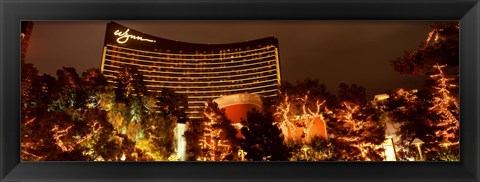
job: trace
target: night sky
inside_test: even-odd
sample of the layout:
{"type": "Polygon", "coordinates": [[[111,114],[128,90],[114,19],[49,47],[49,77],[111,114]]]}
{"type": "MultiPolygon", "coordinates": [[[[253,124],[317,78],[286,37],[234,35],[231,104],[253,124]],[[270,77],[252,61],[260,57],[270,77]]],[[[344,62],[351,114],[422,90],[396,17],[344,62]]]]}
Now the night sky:
{"type": "MultiPolygon", "coordinates": [[[[279,45],[282,80],[292,82],[306,78],[318,78],[331,92],[336,93],[339,83],[357,84],[366,88],[370,100],[374,95],[384,93],[390,89],[401,88],[412,89],[422,87],[425,78],[401,75],[393,69],[390,62],[396,58],[402,56],[405,51],[416,49],[426,38],[434,22],[429,21],[114,21],[130,28],[158,37],[186,42],[201,43],[230,43],[256,39],[273,35],[279,39],[279,45]]],[[[100,21],[40,22],[36,21],[34,25],[29,47],[26,57],[26,62],[34,64],[39,70],[41,74],[45,73],[55,76],[56,70],[63,66],[76,68],[79,74],[90,67],[100,68],[102,51],[107,21],[100,21]]]]}

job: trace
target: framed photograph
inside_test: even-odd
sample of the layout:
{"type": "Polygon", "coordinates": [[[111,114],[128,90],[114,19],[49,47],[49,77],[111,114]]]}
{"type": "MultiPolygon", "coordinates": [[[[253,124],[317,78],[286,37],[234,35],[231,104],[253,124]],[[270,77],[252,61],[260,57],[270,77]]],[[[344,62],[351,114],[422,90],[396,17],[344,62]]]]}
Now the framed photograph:
{"type": "Polygon", "coordinates": [[[477,0],[453,1],[431,1],[357,2],[343,1],[319,1],[217,1],[201,2],[129,1],[106,2],[46,1],[32,2],[28,1],[2,2],[2,28],[0,114],[1,141],[0,176],[2,181],[138,181],[197,180],[252,181],[280,180],[285,181],[325,180],[330,181],[382,181],[386,180],[411,181],[478,181],[478,92],[479,5],[477,0]]]}

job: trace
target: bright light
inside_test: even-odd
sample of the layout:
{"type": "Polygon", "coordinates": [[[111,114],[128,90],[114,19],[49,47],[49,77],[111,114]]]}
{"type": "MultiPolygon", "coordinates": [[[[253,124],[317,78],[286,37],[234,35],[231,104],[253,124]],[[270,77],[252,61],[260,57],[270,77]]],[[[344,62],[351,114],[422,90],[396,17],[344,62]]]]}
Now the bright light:
{"type": "Polygon", "coordinates": [[[118,40],[117,38],[117,42],[121,44],[126,43],[129,39],[130,38],[141,41],[153,42],[157,42],[155,40],[143,38],[144,37],[132,35],[128,34],[129,30],[128,28],[125,32],[121,32],[120,30],[116,30],[114,33],[114,35],[119,36],[118,40]]]}
{"type": "Polygon", "coordinates": [[[177,126],[176,136],[177,140],[177,158],[180,160],[185,160],[186,152],[186,140],[184,136],[184,135],[186,128],[186,124],[182,123],[178,123],[177,126]]]}
{"type": "Polygon", "coordinates": [[[385,156],[385,161],[396,161],[396,156],[394,146],[393,139],[391,138],[387,138],[383,145],[383,146],[385,150],[384,152],[385,156]]]}

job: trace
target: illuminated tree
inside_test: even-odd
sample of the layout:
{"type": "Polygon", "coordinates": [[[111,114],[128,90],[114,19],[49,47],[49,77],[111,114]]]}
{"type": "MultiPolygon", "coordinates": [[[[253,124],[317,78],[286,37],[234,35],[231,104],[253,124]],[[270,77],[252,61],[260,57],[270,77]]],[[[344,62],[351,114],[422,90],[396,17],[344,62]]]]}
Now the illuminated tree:
{"type": "Polygon", "coordinates": [[[440,24],[433,26],[433,30],[429,32],[425,42],[421,43],[418,49],[406,52],[402,56],[391,62],[395,70],[403,74],[416,75],[422,74],[426,71],[432,71],[434,65],[438,64],[443,65],[447,65],[452,68],[459,66],[459,29],[460,27],[458,23],[451,23],[447,24],[440,24]]]}
{"type": "Polygon", "coordinates": [[[277,103],[271,105],[277,105],[273,110],[276,121],[283,132],[286,142],[292,142],[298,139],[296,135],[297,133],[301,132],[301,140],[303,143],[308,142],[313,137],[312,129],[316,123],[314,122],[321,122],[325,121],[324,115],[330,112],[327,106],[328,105],[327,101],[333,97],[327,91],[325,85],[319,83],[318,79],[314,80],[307,78],[302,82],[298,82],[294,85],[287,82],[282,85],[282,93],[277,103]]]}
{"type": "Polygon", "coordinates": [[[302,97],[295,97],[291,98],[286,94],[283,95],[283,100],[277,108],[277,112],[275,114],[277,117],[277,121],[280,128],[283,131],[287,141],[297,140],[296,136],[295,136],[299,129],[302,133],[301,136],[301,140],[304,140],[304,142],[308,142],[313,136],[311,136],[311,130],[316,122],[324,120],[323,114],[325,111],[325,100],[321,100],[317,98],[309,98],[309,94],[308,92],[302,97]],[[310,103],[314,101],[314,104],[310,103]]]}
{"type": "MultiPolygon", "coordinates": [[[[446,75],[443,69],[447,66],[438,64],[433,66],[437,73],[429,76],[434,81],[434,85],[432,87],[433,91],[432,95],[434,96],[429,109],[433,114],[437,116],[435,126],[435,135],[439,138],[448,140],[454,144],[458,144],[459,136],[459,114],[458,81],[453,77],[446,75]]],[[[443,140],[438,140],[435,142],[440,142],[443,140]]]]}
{"type": "Polygon", "coordinates": [[[425,142],[422,146],[427,155],[426,160],[447,160],[441,156],[446,154],[445,151],[448,151],[449,156],[445,156],[451,160],[458,159],[459,135],[459,111],[458,88],[457,80],[453,77],[446,75],[443,71],[444,66],[435,65],[434,67],[437,71],[430,76],[427,89],[416,92],[407,91],[399,89],[391,94],[388,105],[391,109],[391,118],[396,122],[401,124],[398,133],[401,138],[401,142],[405,149],[411,149],[404,153],[404,157],[413,157],[417,155],[414,148],[409,144],[414,138],[418,138],[425,142]],[[446,140],[450,143],[446,150],[442,143],[446,140]]]}
{"type": "MultiPolygon", "coordinates": [[[[31,64],[22,63],[22,77],[21,98],[22,102],[21,111],[21,153],[22,160],[43,160],[52,159],[52,156],[59,156],[63,153],[54,140],[51,131],[54,127],[54,123],[59,121],[66,124],[72,124],[69,118],[65,116],[65,113],[52,113],[47,111],[52,102],[53,101],[57,100],[59,93],[56,79],[55,78],[45,74],[39,76],[37,69],[31,64]]],[[[76,152],[74,157],[70,157],[69,160],[81,160],[85,158],[83,156],[79,157],[76,152]]],[[[66,159],[67,157],[61,157],[66,159]]]]}
{"type": "Polygon", "coordinates": [[[329,137],[335,147],[337,159],[342,160],[369,161],[374,161],[383,160],[381,155],[383,150],[380,146],[385,140],[385,125],[379,120],[380,112],[374,107],[370,103],[366,102],[365,88],[354,85],[349,86],[345,84],[341,84],[337,100],[338,106],[333,109],[333,114],[330,116],[328,126],[329,137]]]}
{"type": "Polygon", "coordinates": [[[143,137],[139,137],[136,142],[135,147],[140,149],[153,159],[157,161],[164,160],[168,160],[174,153],[174,132],[173,130],[176,124],[176,117],[172,116],[166,117],[162,117],[159,115],[154,115],[145,120],[145,124],[143,125],[144,131],[143,137]]]}
{"type": "Polygon", "coordinates": [[[131,83],[127,89],[130,94],[121,96],[121,100],[117,102],[116,95],[123,93],[121,88],[115,93],[113,88],[108,86],[106,80],[98,69],[90,69],[83,73],[81,79],[73,68],[64,68],[57,71],[58,80],[48,75],[37,76],[34,67],[25,66],[29,71],[25,73],[24,82],[22,90],[24,101],[22,112],[22,160],[92,160],[107,161],[130,160],[167,160],[173,152],[173,131],[176,121],[176,117],[172,115],[162,115],[158,113],[157,99],[146,92],[142,92],[143,82],[141,74],[126,71],[122,76],[131,83]],[[30,85],[32,89],[25,89],[30,85]]]}
{"type": "Polygon", "coordinates": [[[197,160],[208,161],[233,160],[234,156],[238,149],[238,140],[236,137],[236,129],[231,125],[231,121],[226,117],[224,110],[219,109],[217,104],[212,101],[207,101],[205,107],[204,114],[206,119],[203,125],[203,130],[198,141],[198,145],[200,145],[200,153],[197,158],[197,160]]]}
{"type": "Polygon", "coordinates": [[[380,111],[367,102],[365,88],[355,85],[348,85],[343,83],[339,85],[339,94],[336,96],[332,95],[326,90],[325,86],[316,80],[307,79],[302,82],[297,82],[296,85],[284,84],[282,91],[281,99],[277,104],[275,115],[280,128],[284,131],[284,134],[291,149],[293,150],[291,160],[358,160],[362,161],[369,160],[382,160],[382,155],[383,149],[379,146],[385,141],[385,126],[380,120],[380,111]],[[317,135],[312,135],[312,129],[314,122],[327,121],[326,128],[328,134],[325,138],[319,139],[317,135]],[[300,132],[297,130],[301,130],[302,135],[300,140],[291,134],[300,132]],[[306,155],[304,149],[310,152],[306,155]]]}
{"type": "Polygon", "coordinates": [[[144,159],[151,160],[166,160],[174,153],[174,147],[173,130],[177,121],[177,117],[169,114],[162,114],[158,108],[161,105],[155,95],[148,93],[144,84],[142,74],[133,68],[124,67],[118,75],[116,79],[114,96],[107,93],[102,101],[105,110],[108,111],[107,117],[109,122],[118,136],[127,140],[133,143],[134,147],[127,147],[121,154],[126,156],[126,160],[140,160],[144,159]],[[145,157],[139,154],[145,154],[145,157]]]}
{"type": "MultiPolygon", "coordinates": [[[[22,160],[88,160],[88,157],[82,155],[80,150],[76,148],[78,144],[75,138],[85,133],[84,127],[90,127],[79,120],[81,116],[81,112],[74,108],[79,107],[80,98],[76,97],[76,93],[80,93],[78,86],[79,77],[73,68],[64,68],[58,71],[58,80],[48,75],[44,75],[40,76],[31,74],[33,72],[26,72],[25,83],[30,79],[34,82],[29,93],[29,89],[23,90],[22,93],[27,93],[21,97],[29,101],[31,105],[23,105],[27,107],[21,109],[24,120],[22,122],[22,160]],[[34,110],[36,112],[28,112],[34,110]]],[[[24,66],[27,71],[33,67],[24,66]]]]}
{"type": "Polygon", "coordinates": [[[453,160],[458,159],[458,153],[459,103],[458,99],[459,93],[458,87],[459,57],[459,23],[452,23],[450,24],[442,24],[436,25],[426,38],[426,42],[422,43],[418,49],[413,51],[408,52],[403,56],[392,62],[395,70],[403,74],[418,75],[422,74],[428,77],[425,89],[421,89],[417,92],[411,92],[399,89],[391,93],[389,101],[387,103],[392,120],[401,125],[397,134],[402,137],[400,142],[405,151],[400,152],[403,158],[416,156],[415,149],[409,144],[414,138],[418,138],[425,142],[422,146],[426,154],[426,160],[453,160]],[[441,144],[445,140],[450,142],[450,146],[446,148],[441,144]]]}

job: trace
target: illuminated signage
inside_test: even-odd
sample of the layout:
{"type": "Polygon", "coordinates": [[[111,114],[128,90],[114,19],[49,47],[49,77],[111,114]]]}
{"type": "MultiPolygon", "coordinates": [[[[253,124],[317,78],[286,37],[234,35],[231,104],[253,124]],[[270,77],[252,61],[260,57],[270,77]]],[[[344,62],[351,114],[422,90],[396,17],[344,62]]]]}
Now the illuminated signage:
{"type": "Polygon", "coordinates": [[[114,33],[114,35],[120,37],[117,40],[117,42],[121,44],[125,43],[130,39],[138,40],[141,41],[152,42],[156,42],[155,40],[149,39],[144,38],[140,36],[136,36],[134,35],[128,34],[129,30],[128,28],[125,32],[121,32],[120,30],[116,30],[114,33]]]}

